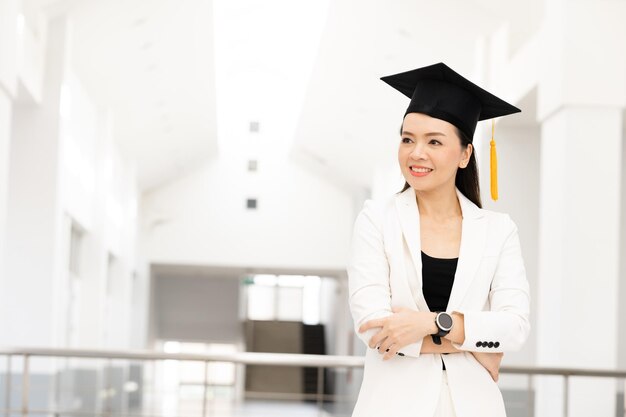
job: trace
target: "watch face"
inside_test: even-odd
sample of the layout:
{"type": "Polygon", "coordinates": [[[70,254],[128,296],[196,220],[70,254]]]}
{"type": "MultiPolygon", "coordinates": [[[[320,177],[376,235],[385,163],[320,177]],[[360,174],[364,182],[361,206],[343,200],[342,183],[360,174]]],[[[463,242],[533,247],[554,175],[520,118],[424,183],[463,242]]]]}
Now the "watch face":
{"type": "Polygon", "coordinates": [[[444,330],[448,331],[452,328],[453,322],[452,317],[447,313],[440,313],[437,317],[437,322],[439,327],[444,330]]]}

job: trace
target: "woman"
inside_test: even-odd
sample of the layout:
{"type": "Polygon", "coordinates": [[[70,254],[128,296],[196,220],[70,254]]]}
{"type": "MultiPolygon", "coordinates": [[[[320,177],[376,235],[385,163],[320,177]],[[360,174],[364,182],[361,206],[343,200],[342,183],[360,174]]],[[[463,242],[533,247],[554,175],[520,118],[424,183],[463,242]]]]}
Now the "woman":
{"type": "Polygon", "coordinates": [[[356,219],[348,268],[351,310],[358,336],[368,345],[363,381],[352,417],[388,416],[399,417],[505,417],[503,399],[496,383],[502,352],[519,350],[529,334],[529,289],[516,226],[508,215],[481,208],[478,175],[472,140],[477,121],[521,111],[472,83],[443,64],[439,63],[381,79],[412,99],[402,122],[398,161],[406,182],[403,190],[392,197],[378,201],[368,200],[356,219]]]}

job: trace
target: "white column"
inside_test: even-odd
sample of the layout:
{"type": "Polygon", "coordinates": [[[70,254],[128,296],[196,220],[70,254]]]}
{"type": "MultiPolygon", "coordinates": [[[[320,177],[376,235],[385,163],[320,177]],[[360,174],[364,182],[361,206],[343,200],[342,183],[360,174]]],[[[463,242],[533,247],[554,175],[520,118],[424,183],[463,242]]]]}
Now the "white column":
{"type": "Polygon", "coordinates": [[[62,308],[57,292],[61,289],[58,281],[62,251],[61,236],[62,218],[60,206],[59,180],[60,136],[59,132],[61,87],[65,73],[67,53],[67,23],[65,18],[58,18],[49,25],[43,100],[41,104],[22,104],[14,106],[10,156],[7,225],[6,266],[0,318],[0,345],[52,346],[58,344],[59,328],[62,324],[59,312],[62,308]]]}
{"type": "Polygon", "coordinates": [[[11,110],[12,102],[0,85],[0,294],[2,291],[3,282],[5,264],[4,259],[6,240],[6,218],[7,204],[8,182],[9,151],[10,147],[11,117],[11,110]]]}
{"type": "Polygon", "coordinates": [[[11,124],[12,102],[15,95],[17,82],[17,58],[16,54],[17,40],[17,27],[18,5],[17,0],[0,0],[0,306],[3,302],[4,284],[7,279],[5,255],[6,241],[6,224],[8,192],[9,154],[11,139],[11,124]]]}
{"type": "MultiPolygon", "coordinates": [[[[537,362],[538,366],[615,369],[617,364],[618,322],[620,187],[622,144],[622,117],[620,108],[570,107],[557,111],[543,123],[541,142],[541,177],[538,296],[535,301],[537,314],[537,362]]],[[[609,379],[572,378],[569,384],[569,417],[596,415],[615,415],[616,381],[609,379]]],[[[562,383],[551,378],[540,378],[537,385],[537,416],[562,416],[562,383]]]]}
{"type": "MultiPolygon", "coordinates": [[[[538,118],[541,123],[541,157],[538,292],[536,306],[537,366],[616,369],[618,361],[619,321],[619,292],[622,152],[623,142],[623,110],[626,105],[626,58],[621,54],[611,53],[606,46],[626,38],[626,29],[622,23],[626,17],[626,2],[592,1],[546,0],[546,11],[542,33],[542,55],[539,67],[538,118]]],[[[563,414],[563,383],[558,377],[537,378],[535,416],[540,417],[566,416],[571,417],[615,415],[618,382],[611,379],[570,378],[567,414],[563,414]]]]}

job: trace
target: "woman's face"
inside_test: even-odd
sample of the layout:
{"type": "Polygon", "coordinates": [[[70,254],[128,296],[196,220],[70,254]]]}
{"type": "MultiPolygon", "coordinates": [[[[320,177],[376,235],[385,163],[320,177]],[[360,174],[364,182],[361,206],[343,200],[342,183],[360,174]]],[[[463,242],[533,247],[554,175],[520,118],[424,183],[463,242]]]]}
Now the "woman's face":
{"type": "Polygon", "coordinates": [[[420,113],[409,113],[404,118],[398,154],[398,159],[403,176],[412,188],[419,191],[428,191],[449,185],[454,186],[457,169],[467,167],[472,151],[472,144],[463,149],[455,126],[446,121],[420,113]]]}

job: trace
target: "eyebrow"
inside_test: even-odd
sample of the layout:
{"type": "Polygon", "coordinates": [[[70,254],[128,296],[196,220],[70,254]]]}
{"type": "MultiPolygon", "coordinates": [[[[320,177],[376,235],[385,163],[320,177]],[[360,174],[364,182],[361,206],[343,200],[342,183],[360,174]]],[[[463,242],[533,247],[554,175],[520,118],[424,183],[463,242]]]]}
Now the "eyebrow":
{"type": "MultiPolygon", "coordinates": [[[[446,136],[444,133],[440,132],[430,132],[428,133],[427,133],[423,136],[446,136]]],[[[403,135],[416,136],[412,133],[407,131],[403,131],[402,134],[403,135]]]]}

